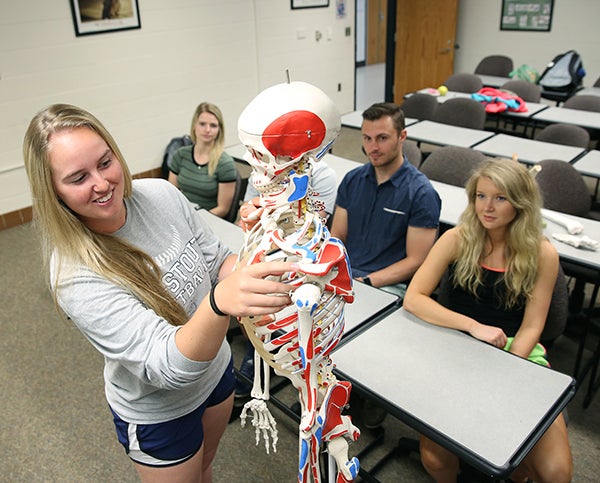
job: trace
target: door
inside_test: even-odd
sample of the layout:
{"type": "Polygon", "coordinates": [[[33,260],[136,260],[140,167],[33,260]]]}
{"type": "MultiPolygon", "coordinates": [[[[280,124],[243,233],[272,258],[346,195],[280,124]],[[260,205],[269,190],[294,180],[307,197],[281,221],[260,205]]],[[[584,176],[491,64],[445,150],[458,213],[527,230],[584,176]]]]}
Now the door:
{"type": "Polygon", "coordinates": [[[367,7],[366,11],[367,17],[367,22],[366,34],[367,38],[366,47],[367,54],[366,57],[366,64],[370,65],[378,63],[384,63],[386,59],[386,52],[387,8],[387,0],[367,0],[367,7]]]}
{"type": "Polygon", "coordinates": [[[387,55],[387,66],[393,68],[393,98],[395,103],[401,104],[404,94],[428,87],[439,87],[453,72],[453,68],[458,0],[397,0],[396,19],[396,31],[394,47],[395,51],[393,56],[387,55]]]}

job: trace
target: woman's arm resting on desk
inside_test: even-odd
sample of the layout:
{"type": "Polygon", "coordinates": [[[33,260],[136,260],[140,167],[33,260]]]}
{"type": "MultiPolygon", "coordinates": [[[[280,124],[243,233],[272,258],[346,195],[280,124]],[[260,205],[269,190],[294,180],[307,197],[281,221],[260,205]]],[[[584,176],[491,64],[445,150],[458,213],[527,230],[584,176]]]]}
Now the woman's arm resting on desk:
{"type": "Polygon", "coordinates": [[[541,246],[541,252],[539,262],[538,273],[531,299],[527,302],[523,320],[511,346],[509,351],[524,358],[527,358],[540,338],[545,325],[552,296],[558,273],[559,258],[555,248],[548,240],[543,240],[541,246]]]}
{"type": "Polygon", "coordinates": [[[445,232],[434,245],[426,259],[417,271],[408,287],[403,303],[404,308],[418,317],[430,323],[467,332],[475,337],[498,347],[504,347],[507,338],[503,331],[498,328],[482,324],[471,318],[445,308],[430,296],[438,285],[449,265],[455,261],[457,255],[459,242],[457,227],[445,232]]]}
{"type": "Polygon", "coordinates": [[[217,206],[210,210],[211,213],[222,218],[226,216],[229,212],[234,197],[236,182],[219,183],[218,184],[217,206]]]}

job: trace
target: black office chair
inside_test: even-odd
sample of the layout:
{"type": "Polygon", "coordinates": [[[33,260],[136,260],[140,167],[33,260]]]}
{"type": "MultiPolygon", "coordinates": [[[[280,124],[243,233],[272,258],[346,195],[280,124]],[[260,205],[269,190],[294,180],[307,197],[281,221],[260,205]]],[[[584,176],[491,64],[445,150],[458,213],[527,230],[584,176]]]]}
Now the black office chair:
{"type": "Polygon", "coordinates": [[[234,223],[237,219],[239,208],[245,192],[245,187],[247,184],[247,180],[243,179],[240,174],[236,168],[237,177],[235,183],[235,188],[231,206],[229,211],[225,218],[228,222],[234,223]]]}
{"type": "Polygon", "coordinates": [[[405,116],[409,118],[415,118],[421,120],[429,120],[433,119],[434,114],[438,106],[438,102],[437,98],[431,95],[417,92],[406,98],[400,106],[405,116]]]}
{"type": "Polygon", "coordinates": [[[600,87],[600,77],[598,77],[598,78],[595,82],[593,86],[594,87],[600,87]]]}
{"type": "Polygon", "coordinates": [[[451,91],[469,93],[473,93],[479,91],[483,86],[482,79],[475,74],[467,73],[457,73],[448,77],[443,84],[451,91]]]}
{"type": "Polygon", "coordinates": [[[468,128],[483,130],[486,122],[486,115],[485,107],[480,103],[469,97],[456,97],[448,100],[438,106],[433,119],[434,121],[446,124],[468,128]]]}
{"type": "Polygon", "coordinates": [[[471,174],[486,160],[486,156],[482,153],[473,149],[469,148],[450,146],[446,146],[434,150],[423,162],[420,169],[429,179],[460,187],[464,187],[471,174]]]}
{"type": "Polygon", "coordinates": [[[476,67],[474,73],[477,74],[504,77],[508,77],[513,68],[513,59],[504,55],[490,55],[483,58],[476,67]]]}

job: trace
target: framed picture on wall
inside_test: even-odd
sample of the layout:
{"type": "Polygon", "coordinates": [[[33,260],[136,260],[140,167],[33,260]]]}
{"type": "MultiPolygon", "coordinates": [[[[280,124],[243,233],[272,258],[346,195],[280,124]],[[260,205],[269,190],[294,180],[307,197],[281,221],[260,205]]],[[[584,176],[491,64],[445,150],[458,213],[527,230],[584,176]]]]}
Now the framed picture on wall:
{"type": "Polygon", "coordinates": [[[70,0],[76,36],[104,33],[115,31],[141,28],[138,4],[137,0],[70,0]]]}
{"type": "Polygon", "coordinates": [[[324,7],[329,7],[329,0],[291,0],[291,9],[317,8],[324,7]]]}
{"type": "Polygon", "coordinates": [[[553,7],[553,0],[502,0],[501,25],[501,30],[534,31],[551,31],[553,7]]]}

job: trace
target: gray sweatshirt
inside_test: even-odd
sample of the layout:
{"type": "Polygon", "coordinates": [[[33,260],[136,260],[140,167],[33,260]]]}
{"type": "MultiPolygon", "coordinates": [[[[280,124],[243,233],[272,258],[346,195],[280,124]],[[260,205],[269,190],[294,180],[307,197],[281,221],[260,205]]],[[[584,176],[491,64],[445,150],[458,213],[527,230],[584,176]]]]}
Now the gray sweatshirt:
{"type": "MultiPolygon", "coordinates": [[[[168,323],[131,294],[83,266],[61,268],[58,293],[60,306],[104,358],[105,395],[112,409],[125,421],[137,424],[147,424],[167,421],[189,413],[205,401],[220,380],[231,357],[229,345],[224,341],[214,360],[198,362],[190,360],[183,356],[176,346],[174,337],[178,328],[168,323]]],[[[164,179],[133,180],[133,196],[126,201],[127,217],[125,225],[114,234],[148,253],[160,267],[164,284],[191,316],[217,280],[220,267],[230,252],[201,219],[193,207],[177,189],[164,179]]],[[[56,267],[52,263],[51,280],[56,267]]]]}

